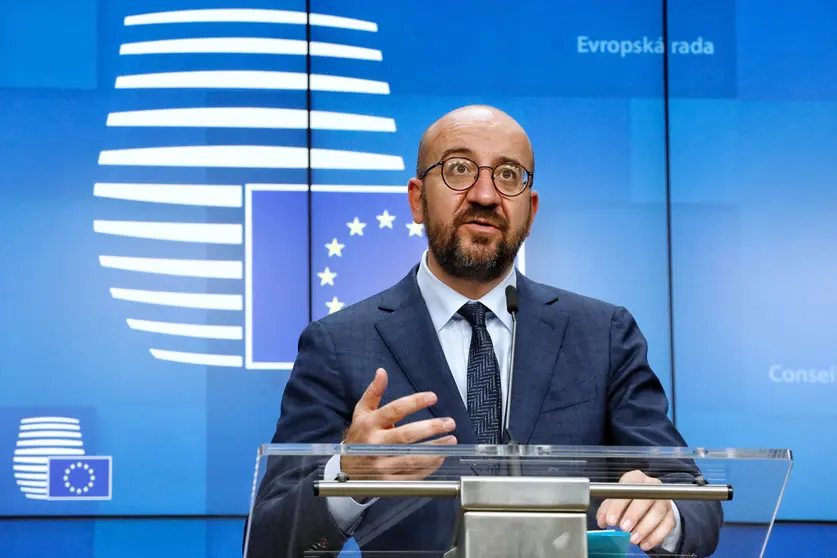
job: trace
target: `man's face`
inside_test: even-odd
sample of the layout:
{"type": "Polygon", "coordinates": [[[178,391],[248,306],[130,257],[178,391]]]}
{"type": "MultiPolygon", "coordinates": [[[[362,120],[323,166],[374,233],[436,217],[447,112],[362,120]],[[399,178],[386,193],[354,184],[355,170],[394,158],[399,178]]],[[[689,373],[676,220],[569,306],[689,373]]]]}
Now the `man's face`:
{"type": "MultiPolygon", "coordinates": [[[[442,168],[436,167],[426,176],[420,192],[420,216],[423,220],[428,238],[430,251],[444,271],[453,277],[484,282],[495,280],[510,268],[524,239],[528,236],[537,207],[537,194],[530,189],[514,197],[503,197],[494,187],[490,169],[481,169],[476,183],[468,190],[461,192],[451,190],[442,179],[442,168]]],[[[531,148],[523,131],[511,120],[460,117],[429,138],[426,166],[453,156],[466,157],[480,166],[495,167],[504,163],[515,163],[532,171],[533,165],[531,148]]]]}

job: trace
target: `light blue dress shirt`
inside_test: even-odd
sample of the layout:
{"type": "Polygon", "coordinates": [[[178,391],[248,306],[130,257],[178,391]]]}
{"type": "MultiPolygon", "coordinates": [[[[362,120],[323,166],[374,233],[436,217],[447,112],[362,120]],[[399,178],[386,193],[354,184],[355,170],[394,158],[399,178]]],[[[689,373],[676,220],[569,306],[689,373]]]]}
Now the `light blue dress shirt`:
{"type": "MultiPolygon", "coordinates": [[[[457,311],[471,300],[451,288],[434,275],[427,265],[427,251],[424,251],[417,274],[418,287],[426,304],[444,354],[463,401],[467,406],[467,370],[472,330],[471,325],[457,311]]],[[[516,274],[513,268],[510,273],[496,286],[479,300],[489,311],[486,315],[486,326],[491,338],[500,369],[502,402],[504,413],[508,382],[509,361],[512,337],[512,318],[506,307],[505,289],[509,285],[516,286],[516,274]]],[[[362,504],[350,497],[328,497],[327,505],[334,520],[344,533],[351,534],[361,519],[363,511],[378,499],[372,499],[362,504]]],[[[671,532],[662,545],[665,550],[673,553],[680,536],[680,515],[672,501],[676,523],[675,529],[671,532]]],[[[340,456],[334,456],[327,462],[324,473],[324,480],[334,480],[340,472],[340,456]]]]}

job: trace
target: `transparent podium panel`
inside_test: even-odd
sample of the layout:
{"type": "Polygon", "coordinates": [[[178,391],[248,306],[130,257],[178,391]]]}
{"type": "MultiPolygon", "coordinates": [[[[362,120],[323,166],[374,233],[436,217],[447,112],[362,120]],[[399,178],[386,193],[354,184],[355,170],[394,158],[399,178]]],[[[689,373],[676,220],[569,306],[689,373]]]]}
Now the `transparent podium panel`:
{"type": "Polygon", "coordinates": [[[790,450],[537,446],[395,445],[268,444],[258,448],[251,504],[245,530],[243,551],[246,558],[280,558],[305,556],[483,558],[614,558],[625,556],[759,557],[764,554],[792,465],[790,450]]]}

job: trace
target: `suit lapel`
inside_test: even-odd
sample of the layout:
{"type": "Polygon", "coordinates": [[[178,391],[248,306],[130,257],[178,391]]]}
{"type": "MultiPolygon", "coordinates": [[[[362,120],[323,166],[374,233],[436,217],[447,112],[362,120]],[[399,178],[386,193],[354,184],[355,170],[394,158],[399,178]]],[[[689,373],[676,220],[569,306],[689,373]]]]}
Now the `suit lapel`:
{"type": "Polygon", "coordinates": [[[515,354],[515,364],[510,415],[510,430],[515,440],[522,444],[527,444],[547,393],[568,320],[568,316],[560,311],[555,303],[559,298],[552,292],[518,274],[519,305],[517,338],[515,354]]]}
{"type": "Polygon", "coordinates": [[[437,404],[428,409],[435,417],[452,417],[458,426],[454,432],[459,444],[476,444],[476,437],[467,410],[461,398],[455,381],[446,360],[428,310],[419,290],[415,277],[416,268],[383,299],[378,308],[386,312],[375,324],[376,329],[417,392],[431,391],[438,396],[437,404]]]}

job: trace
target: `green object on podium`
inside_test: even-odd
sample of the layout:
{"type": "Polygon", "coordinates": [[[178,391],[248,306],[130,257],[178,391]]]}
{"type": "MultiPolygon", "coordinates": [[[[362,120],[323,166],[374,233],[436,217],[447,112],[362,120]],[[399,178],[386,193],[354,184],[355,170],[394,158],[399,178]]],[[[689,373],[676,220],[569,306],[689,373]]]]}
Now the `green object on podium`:
{"type": "Polygon", "coordinates": [[[611,530],[602,530],[600,531],[588,531],[587,537],[588,551],[588,558],[616,558],[626,556],[630,543],[630,533],[626,532],[611,530]]]}

